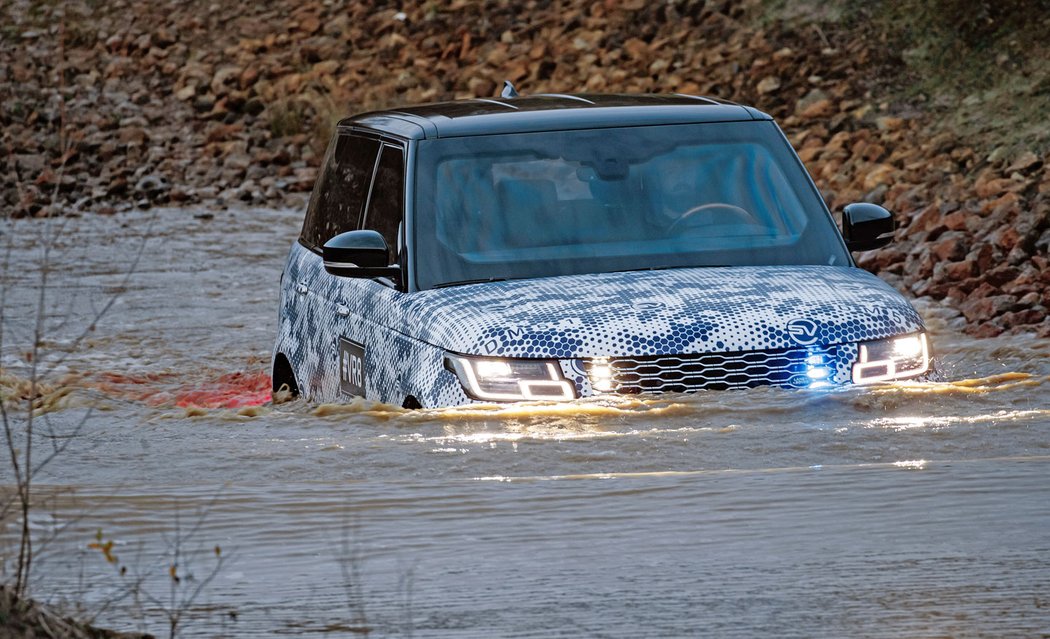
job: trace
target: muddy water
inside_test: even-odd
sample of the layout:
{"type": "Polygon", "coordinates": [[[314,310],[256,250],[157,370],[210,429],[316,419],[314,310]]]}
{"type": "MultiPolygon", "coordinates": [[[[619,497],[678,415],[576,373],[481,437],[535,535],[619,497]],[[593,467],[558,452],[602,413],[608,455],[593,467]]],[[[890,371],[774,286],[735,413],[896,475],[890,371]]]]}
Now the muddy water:
{"type": "MultiPolygon", "coordinates": [[[[481,408],[408,412],[379,405],[264,407],[266,365],[275,325],[277,279],[299,214],[276,211],[223,212],[202,220],[183,210],[68,221],[53,252],[42,367],[71,388],[38,423],[37,451],[72,442],[37,478],[42,503],[30,523],[47,543],[36,566],[38,597],[80,602],[104,624],[166,633],[165,611],[186,609],[179,625],[184,636],[565,637],[707,636],[730,637],[1034,637],[1050,632],[1050,343],[1025,336],[976,341],[955,333],[941,308],[926,308],[947,383],[815,393],[764,390],[522,408],[481,408]],[[91,312],[120,294],[95,331],[75,342],[91,312]],[[219,545],[223,563],[189,606],[178,603],[212,573],[219,545]],[[179,552],[174,604],[169,571],[176,546],[179,552]],[[100,530],[115,564],[92,547],[100,530]],[[123,277],[145,237],[149,239],[130,278],[123,277]]],[[[23,377],[39,279],[37,225],[5,226],[4,244],[16,237],[6,268],[4,368],[23,377]]],[[[11,484],[11,468],[2,465],[0,483],[11,484]]]]}

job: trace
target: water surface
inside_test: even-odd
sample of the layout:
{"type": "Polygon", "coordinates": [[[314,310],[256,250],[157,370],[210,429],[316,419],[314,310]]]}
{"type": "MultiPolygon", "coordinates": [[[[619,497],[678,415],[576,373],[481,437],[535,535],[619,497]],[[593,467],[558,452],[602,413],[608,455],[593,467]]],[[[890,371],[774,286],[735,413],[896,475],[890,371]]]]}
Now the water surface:
{"type": "MultiPolygon", "coordinates": [[[[228,211],[200,220],[185,210],[62,221],[49,276],[42,359],[54,400],[37,422],[36,451],[71,442],[36,478],[42,504],[31,522],[41,535],[62,528],[41,552],[33,591],[43,599],[79,601],[105,625],[167,632],[163,614],[212,573],[219,545],[223,563],[180,621],[183,636],[563,637],[714,636],[725,637],[1033,637],[1050,635],[1050,343],[1026,335],[977,341],[955,332],[943,308],[924,306],[947,383],[816,392],[765,389],[547,405],[408,411],[374,404],[257,406],[267,394],[265,373],[275,329],[277,281],[300,214],[286,211],[228,211]],[[77,340],[87,321],[112,298],[116,300],[96,328],[77,340]],[[169,570],[176,545],[180,551],[174,604],[169,570]],[[111,541],[114,565],[93,544],[111,541]]],[[[20,222],[5,226],[4,243],[13,238],[5,269],[3,364],[8,388],[29,374],[25,356],[39,293],[40,224],[20,222]]],[[[0,483],[11,485],[11,467],[2,465],[0,483]]]]}

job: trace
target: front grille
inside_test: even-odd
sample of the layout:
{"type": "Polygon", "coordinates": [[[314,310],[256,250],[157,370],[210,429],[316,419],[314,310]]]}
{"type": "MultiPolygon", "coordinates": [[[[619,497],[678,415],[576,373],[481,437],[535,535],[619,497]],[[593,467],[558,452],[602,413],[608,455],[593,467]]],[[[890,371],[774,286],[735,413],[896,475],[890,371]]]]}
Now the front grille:
{"type": "Polygon", "coordinates": [[[600,390],[595,371],[607,366],[611,370],[612,382],[610,391],[624,394],[681,392],[774,386],[790,388],[804,388],[812,386],[815,381],[831,380],[835,373],[835,363],[839,356],[839,347],[827,347],[724,353],[665,355],[587,360],[585,368],[595,388],[600,390]],[[824,372],[810,372],[823,367],[824,372]]]}

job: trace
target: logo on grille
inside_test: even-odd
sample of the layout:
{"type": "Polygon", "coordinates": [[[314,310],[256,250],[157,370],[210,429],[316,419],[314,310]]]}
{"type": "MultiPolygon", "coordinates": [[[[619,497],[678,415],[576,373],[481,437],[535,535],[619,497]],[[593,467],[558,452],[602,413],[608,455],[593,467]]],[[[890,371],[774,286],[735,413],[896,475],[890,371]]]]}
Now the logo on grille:
{"type": "Polygon", "coordinates": [[[818,327],[814,321],[807,319],[795,319],[787,323],[787,332],[795,341],[802,345],[809,345],[814,343],[817,339],[818,327]]]}

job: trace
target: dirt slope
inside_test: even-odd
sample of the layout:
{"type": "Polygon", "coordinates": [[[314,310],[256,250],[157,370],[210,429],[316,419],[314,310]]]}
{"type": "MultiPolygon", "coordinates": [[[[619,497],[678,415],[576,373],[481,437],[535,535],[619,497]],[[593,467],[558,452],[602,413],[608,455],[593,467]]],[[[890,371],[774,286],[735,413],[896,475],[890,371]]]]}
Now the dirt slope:
{"type": "Polygon", "coordinates": [[[948,301],[964,315],[970,332],[990,336],[1006,330],[1030,330],[1049,337],[1050,156],[1036,144],[995,147],[946,130],[943,104],[939,110],[902,101],[892,88],[909,71],[893,42],[872,36],[868,25],[838,21],[781,22],[755,2],[521,0],[439,0],[411,6],[384,2],[206,2],[195,0],[6,2],[0,22],[0,150],[0,198],[11,215],[44,215],[55,192],[62,210],[104,213],[123,207],[165,203],[222,206],[299,202],[312,186],[318,159],[336,117],[392,104],[494,95],[503,78],[513,80],[522,91],[679,92],[712,95],[754,105],[778,118],[836,214],[847,202],[865,200],[881,203],[899,216],[898,242],[883,250],[860,255],[859,261],[905,291],[948,301]]]}

